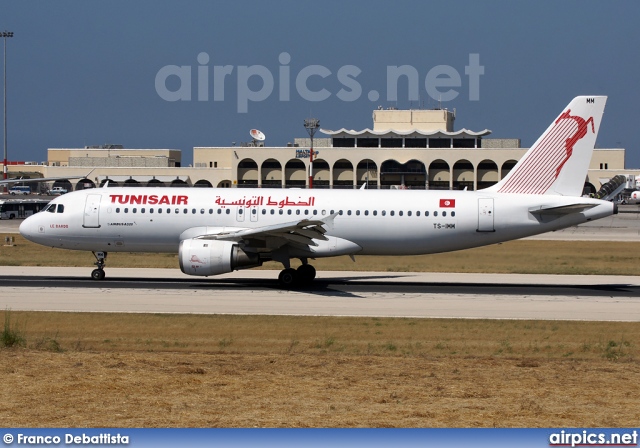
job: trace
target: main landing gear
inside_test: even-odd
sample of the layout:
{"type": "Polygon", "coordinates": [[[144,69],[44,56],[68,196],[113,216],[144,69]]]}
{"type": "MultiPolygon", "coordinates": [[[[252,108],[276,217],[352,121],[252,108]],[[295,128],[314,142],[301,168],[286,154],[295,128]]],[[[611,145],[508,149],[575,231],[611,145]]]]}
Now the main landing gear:
{"type": "Polygon", "coordinates": [[[105,277],[104,267],[106,262],[107,252],[92,252],[95,257],[97,261],[94,264],[98,267],[92,271],[91,276],[93,280],[103,280],[105,277]]]}
{"type": "Polygon", "coordinates": [[[278,278],[280,286],[286,289],[291,289],[302,286],[308,286],[312,283],[316,276],[316,271],[314,267],[308,264],[307,259],[301,259],[303,264],[296,269],[288,267],[281,271],[278,278]]]}

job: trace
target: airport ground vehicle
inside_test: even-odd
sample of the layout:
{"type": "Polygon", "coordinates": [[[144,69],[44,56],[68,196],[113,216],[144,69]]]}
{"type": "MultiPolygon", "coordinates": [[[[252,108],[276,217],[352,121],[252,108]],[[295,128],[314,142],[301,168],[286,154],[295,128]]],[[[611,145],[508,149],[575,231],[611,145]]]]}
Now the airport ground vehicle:
{"type": "Polygon", "coordinates": [[[26,195],[31,194],[32,191],[30,186],[21,185],[14,185],[9,189],[9,193],[12,195],[26,195]]]}
{"type": "Polygon", "coordinates": [[[69,191],[65,188],[61,187],[53,187],[53,188],[49,190],[49,195],[53,195],[55,196],[65,194],[69,191]]]}
{"type": "Polygon", "coordinates": [[[9,199],[5,200],[0,200],[0,219],[26,218],[36,213],[45,208],[49,201],[40,199],[9,199]]]}

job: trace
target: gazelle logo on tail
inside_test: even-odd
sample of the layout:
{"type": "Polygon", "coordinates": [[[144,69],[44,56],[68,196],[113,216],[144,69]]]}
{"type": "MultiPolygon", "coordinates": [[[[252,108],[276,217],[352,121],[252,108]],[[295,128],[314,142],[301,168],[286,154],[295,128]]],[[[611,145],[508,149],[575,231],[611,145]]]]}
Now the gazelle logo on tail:
{"type": "Polygon", "coordinates": [[[523,194],[554,194],[579,196],[582,191],[605,103],[607,97],[576,97],[549,127],[508,175],[494,187],[489,189],[502,193],[523,194]]]}
{"type": "Polygon", "coordinates": [[[559,175],[562,168],[569,159],[573,152],[573,148],[578,140],[582,139],[587,134],[587,123],[591,123],[592,132],[595,133],[595,130],[592,116],[588,120],[584,120],[582,117],[570,115],[570,110],[565,111],[555,122],[557,125],[559,121],[563,119],[572,119],[576,121],[578,128],[577,132],[571,137],[565,141],[565,147],[566,153],[565,158],[557,169],[556,172],[556,179],[559,175]]]}

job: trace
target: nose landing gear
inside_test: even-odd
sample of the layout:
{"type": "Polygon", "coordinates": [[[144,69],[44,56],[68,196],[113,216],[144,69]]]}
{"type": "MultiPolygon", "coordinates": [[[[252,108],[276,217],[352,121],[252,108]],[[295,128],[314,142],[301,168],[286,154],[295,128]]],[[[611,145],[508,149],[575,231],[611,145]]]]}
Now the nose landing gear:
{"type": "Polygon", "coordinates": [[[95,257],[97,261],[94,264],[98,267],[92,271],[91,276],[92,280],[103,280],[105,277],[104,267],[106,262],[107,252],[92,252],[95,257]]]}

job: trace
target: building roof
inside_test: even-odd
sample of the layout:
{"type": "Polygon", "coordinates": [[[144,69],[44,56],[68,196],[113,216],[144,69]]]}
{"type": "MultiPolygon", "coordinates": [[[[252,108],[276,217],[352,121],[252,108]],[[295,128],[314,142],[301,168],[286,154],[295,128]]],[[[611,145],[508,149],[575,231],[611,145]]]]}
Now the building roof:
{"type": "Polygon", "coordinates": [[[477,132],[471,131],[466,129],[462,129],[458,131],[446,131],[440,130],[426,131],[417,129],[403,130],[397,130],[391,129],[383,131],[375,131],[368,128],[360,131],[350,130],[344,128],[335,131],[326,129],[320,129],[321,132],[334,137],[339,136],[352,136],[356,137],[368,135],[389,137],[398,136],[404,136],[413,134],[417,134],[425,136],[431,136],[456,137],[460,136],[467,137],[475,137],[488,135],[492,132],[487,129],[477,132]]]}

